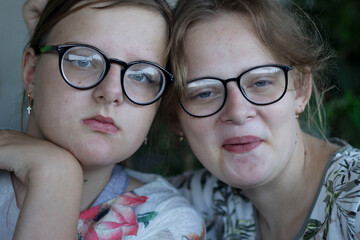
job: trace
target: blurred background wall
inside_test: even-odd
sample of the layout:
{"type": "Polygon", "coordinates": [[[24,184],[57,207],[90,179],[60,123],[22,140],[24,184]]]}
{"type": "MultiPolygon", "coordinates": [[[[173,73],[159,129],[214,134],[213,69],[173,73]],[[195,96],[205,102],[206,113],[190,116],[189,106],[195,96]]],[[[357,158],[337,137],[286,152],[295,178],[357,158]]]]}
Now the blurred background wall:
{"type": "Polygon", "coordinates": [[[22,53],[28,39],[26,28],[22,16],[22,6],[25,0],[1,0],[0,3],[0,129],[13,129],[20,130],[20,118],[22,95],[21,68],[22,53]]]}

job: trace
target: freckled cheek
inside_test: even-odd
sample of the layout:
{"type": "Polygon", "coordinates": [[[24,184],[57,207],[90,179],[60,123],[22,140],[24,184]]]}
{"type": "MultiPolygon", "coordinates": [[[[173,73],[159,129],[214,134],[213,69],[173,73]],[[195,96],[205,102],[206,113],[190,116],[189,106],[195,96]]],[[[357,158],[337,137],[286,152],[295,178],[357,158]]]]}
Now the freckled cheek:
{"type": "Polygon", "coordinates": [[[184,121],[185,124],[184,125],[193,133],[200,134],[204,135],[204,134],[208,133],[209,127],[209,126],[206,122],[202,121],[199,119],[195,119],[194,121],[190,120],[184,121]]]}
{"type": "Polygon", "coordinates": [[[188,126],[192,126],[187,128],[185,134],[188,139],[187,139],[191,145],[196,146],[200,149],[200,155],[202,151],[203,152],[207,152],[204,150],[209,148],[214,149],[214,145],[216,141],[214,142],[215,139],[217,139],[217,135],[215,131],[215,127],[202,119],[199,122],[199,118],[198,121],[187,122],[188,126]]]}

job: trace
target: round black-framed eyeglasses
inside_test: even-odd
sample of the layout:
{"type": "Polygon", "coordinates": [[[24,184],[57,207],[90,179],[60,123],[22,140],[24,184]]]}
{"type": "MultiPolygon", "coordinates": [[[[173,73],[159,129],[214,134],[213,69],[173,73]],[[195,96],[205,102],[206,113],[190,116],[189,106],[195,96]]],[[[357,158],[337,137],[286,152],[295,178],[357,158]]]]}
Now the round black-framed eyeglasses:
{"type": "Polygon", "coordinates": [[[109,58],[99,49],[93,46],[84,44],[67,44],[63,45],[54,45],[42,47],[40,50],[41,53],[46,53],[50,51],[57,51],[59,56],[59,69],[62,76],[66,83],[72,87],[81,90],[87,90],[95,87],[103,81],[109,71],[111,62],[122,66],[121,75],[120,79],[122,90],[126,97],[132,102],[139,105],[148,105],[157,101],[163,94],[166,88],[167,84],[171,83],[174,79],[173,75],[157,64],[152,62],[143,60],[127,63],[121,60],[114,58],[109,58]]]}
{"type": "Polygon", "coordinates": [[[272,104],[280,100],[286,93],[288,85],[288,72],[294,67],[286,65],[269,64],[252,67],[241,73],[238,77],[227,79],[226,80],[214,77],[203,77],[190,80],[185,84],[185,88],[181,97],[181,105],[185,112],[194,117],[207,117],[215,114],[221,110],[225,104],[227,96],[227,83],[233,81],[237,81],[240,91],[246,100],[253,104],[262,106],[272,104]]]}

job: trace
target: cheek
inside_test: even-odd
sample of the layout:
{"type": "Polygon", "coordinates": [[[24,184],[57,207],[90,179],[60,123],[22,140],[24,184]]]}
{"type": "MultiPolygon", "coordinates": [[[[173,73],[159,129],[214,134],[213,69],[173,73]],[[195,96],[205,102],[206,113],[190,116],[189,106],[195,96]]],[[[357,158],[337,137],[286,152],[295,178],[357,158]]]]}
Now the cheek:
{"type": "Polygon", "coordinates": [[[261,113],[265,122],[267,129],[270,133],[270,137],[272,144],[280,148],[287,149],[287,147],[292,148],[292,146],[295,141],[296,132],[297,128],[297,121],[295,118],[295,112],[294,101],[290,101],[290,98],[285,98],[278,102],[269,106],[261,113]]]}
{"type": "Polygon", "coordinates": [[[131,139],[139,139],[143,140],[149,131],[158,109],[158,104],[154,104],[146,106],[134,106],[132,104],[125,108],[120,107],[119,111],[117,115],[118,121],[122,123],[122,127],[123,129],[131,139]],[[126,113],[126,115],[123,114],[126,113]]]}
{"type": "Polygon", "coordinates": [[[213,154],[214,149],[217,149],[217,141],[216,143],[217,136],[216,127],[214,123],[211,118],[196,118],[190,117],[184,116],[186,117],[180,117],[180,124],[186,138],[192,150],[195,154],[199,160],[207,159],[207,157],[213,154]]]}
{"type": "Polygon", "coordinates": [[[62,133],[73,131],[76,123],[79,122],[79,116],[85,111],[84,107],[86,103],[84,96],[85,92],[71,89],[62,79],[61,77],[54,77],[52,78],[39,78],[36,83],[34,93],[34,116],[39,127],[39,131],[43,134],[45,138],[59,137],[59,140],[66,136],[62,133]]]}
{"type": "Polygon", "coordinates": [[[288,91],[283,98],[279,101],[273,104],[261,107],[259,110],[263,116],[266,116],[264,118],[273,125],[283,125],[291,124],[295,122],[295,98],[294,93],[296,93],[292,91],[288,91]]]}
{"type": "Polygon", "coordinates": [[[195,118],[184,114],[187,114],[185,113],[179,116],[180,125],[183,132],[184,132],[185,136],[189,138],[189,136],[190,136],[197,139],[206,138],[205,135],[211,133],[209,130],[211,125],[210,121],[209,123],[209,118],[195,118]]]}

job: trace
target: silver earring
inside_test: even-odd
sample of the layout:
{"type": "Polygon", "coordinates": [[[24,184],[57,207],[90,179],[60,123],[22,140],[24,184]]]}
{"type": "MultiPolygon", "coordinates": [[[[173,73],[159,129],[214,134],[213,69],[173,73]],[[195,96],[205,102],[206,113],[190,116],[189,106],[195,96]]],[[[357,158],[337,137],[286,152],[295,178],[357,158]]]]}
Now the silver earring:
{"type": "Polygon", "coordinates": [[[146,137],[144,141],[144,145],[147,145],[148,141],[148,137],[146,137]]]}
{"type": "Polygon", "coordinates": [[[30,114],[32,109],[33,101],[33,100],[30,96],[30,94],[28,94],[28,104],[27,111],[29,116],[30,114]]]}

